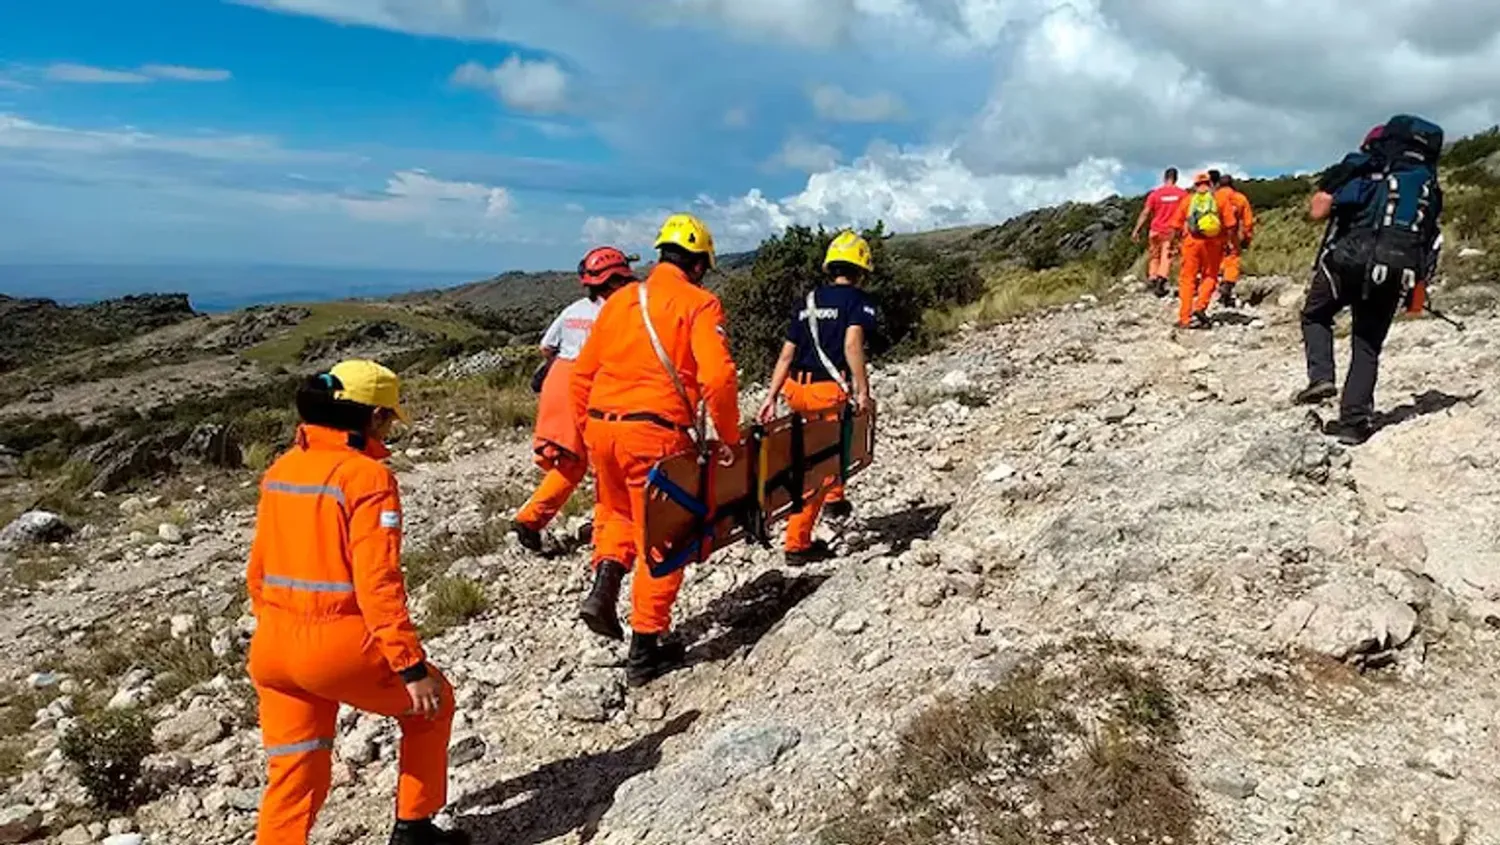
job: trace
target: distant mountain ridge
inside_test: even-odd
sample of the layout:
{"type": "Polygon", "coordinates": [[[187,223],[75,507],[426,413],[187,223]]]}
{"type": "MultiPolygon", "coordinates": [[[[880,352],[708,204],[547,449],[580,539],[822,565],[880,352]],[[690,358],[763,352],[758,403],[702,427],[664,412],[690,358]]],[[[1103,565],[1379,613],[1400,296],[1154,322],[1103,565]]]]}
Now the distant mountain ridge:
{"type": "Polygon", "coordinates": [[[118,342],[200,316],[193,308],[187,294],[134,295],[80,306],[65,306],[46,298],[15,298],[0,293],[0,373],[51,357],[118,342]]]}

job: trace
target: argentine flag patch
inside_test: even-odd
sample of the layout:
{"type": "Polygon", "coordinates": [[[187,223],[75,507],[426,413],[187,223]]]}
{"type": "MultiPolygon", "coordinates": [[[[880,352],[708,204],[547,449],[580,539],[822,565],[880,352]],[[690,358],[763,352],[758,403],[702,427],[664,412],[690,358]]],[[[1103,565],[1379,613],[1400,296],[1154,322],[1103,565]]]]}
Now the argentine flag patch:
{"type": "Polygon", "coordinates": [[[380,526],[387,529],[400,529],[401,525],[401,515],[400,511],[382,511],[379,518],[380,526]]]}

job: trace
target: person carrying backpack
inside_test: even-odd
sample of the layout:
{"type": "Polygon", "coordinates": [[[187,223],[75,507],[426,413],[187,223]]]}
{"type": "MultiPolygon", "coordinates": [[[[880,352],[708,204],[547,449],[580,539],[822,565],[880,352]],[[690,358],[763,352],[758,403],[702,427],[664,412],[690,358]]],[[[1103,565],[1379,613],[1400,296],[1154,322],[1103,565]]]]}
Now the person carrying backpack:
{"type": "Polygon", "coordinates": [[[1194,190],[1186,202],[1180,203],[1178,217],[1182,230],[1182,262],[1179,281],[1179,316],[1177,324],[1180,328],[1206,329],[1212,327],[1206,313],[1213,299],[1222,260],[1226,234],[1236,231],[1237,219],[1233,205],[1219,202],[1215,195],[1213,181],[1209,173],[1200,171],[1194,179],[1194,190]]]}
{"type": "Polygon", "coordinates": [[[1373,433],[1374,394],[1383,344],[1402,300],[1418,294],[1434,268],[1443,198],[1436,170],[1444,142],[1442,128],[1413,115],[1397,115],[1367,136],[1360,152],[1351,154],[1324,174],[1309,205],[1312,219],[1329,220],[1328,231],[1320,249],[1301,318],[1309,384],[1293,398],[1296,403],[1315,404],[1336,396],[1333,322],[1340,311],[1349,307],[1352,319],[1351,356],[1341,400],[1339,418],[1332,431],[1344,445],[1363,444],[1373,433]]]}
{"type": "Polygon", "coordinates": [[[1234,207],[1239,228],[1238,235],[1229,237],[1225,244],[1225,253],[1222,263],[1222,275],[1218,291],[1221,306],[1234,309],[1238,305],[1234,292],[1235,285],[1240,281],[1242,273],[1242,255],[1249,247],[1253,238],[1255,220],[1253,210],[1248,197],[1236,188],[1234,178],[1229,174],[1223,174],[1219,181],[1220,187],[1234,207]]]}

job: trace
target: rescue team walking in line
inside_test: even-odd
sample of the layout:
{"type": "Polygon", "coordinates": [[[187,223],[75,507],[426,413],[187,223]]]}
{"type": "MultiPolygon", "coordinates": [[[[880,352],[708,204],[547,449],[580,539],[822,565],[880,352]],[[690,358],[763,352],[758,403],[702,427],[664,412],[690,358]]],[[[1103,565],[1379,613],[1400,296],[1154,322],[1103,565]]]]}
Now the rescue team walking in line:
{"type": "Polygon", "coordinates": [[[1148,194],[1132,233],[1132,240],[1139,243],[1142,229],[1149,222],[1147,277],[1156,295],[1163,298],[1167,295],[1172,262],[1178,247],[1180,224],[1178,218],[1179,208],[1188,193],[1177,185],[1179,175],[1177,168],[1168,168],[1164,173],[1163,183],[1148,194]]]}
{"type": "Polygon", "coordinates": [[[673,606],[685,575],[682,568],[658,578],[638,558],[643,554],[647,475],[659,460],[691,448],[710,448],[705,422],[711,420],[722,452],[709,458],[717,461],[739,441],[738,374],[728,348],[724,313],[718,298],[701,285],[716,261],[713,236],[705,224],[689,214],[675,214],[665,221],[654,244],[661,258],[645,281],[629,283],[603,305],[575,366],[571,387],[575,417],[584,424],[584,438],[595,475],[598,503],[594,533],[593,584],[579,616],[592,631],[608,638],[624,637],[615,609],[623,576],[633,569],[627,683],[637,687],[681,664],[685,656],[683,644],[667,639],[673,606]]]}
{"type": "Polygon", "coordinates": [[[545,473],[541,484],[513,519],[512,529],[523,546],[532,551],[542,550],[542,531],[557,515],[588,473],[588,460],[579,422],[575,419],[570,386],[575,363],[606,299],[627,282],[635,281],[628,256],[614,247],[598,247],[588,252],[578,265],[578,275],[588,294],[566,307],[548,328],[541,341],[545,372],[540,388],[533,442],[534,460],[545,473]]]}
{"type": "Polygon", "coordinates": [[[402,736],[392,845],[459,845],[471,841],[465,833],[440,830],[431,821],[447,801],[448,746],[454,711],[453,691],[445,677],[429,663],[409,613],[401,566],[402,508],[395,475],[382,461],[390,455],[383,443],[397,420],[405,421],[397,375],[372,361],[350,360],[308,379],[297,392],[296,406],[301,421],[291,448],[264,473],[247,573],[248,592],[257,625],[250,644],[248,672],[258,694],[260,723],[269,772],[257,822],[257,845],[304,845],[330,789],[336,724],[340,703],[399,719],[402,736]]]}
{"type": "MultiPolygon", "coordinates": [[[[757,416],[761,423],[769,423],[776,415],[778,397],[782,397],[793,412],[808,417],[835,412],[851,402],[861,411],[871,404],[865,345],[866,334],[875,329],[876,313],[872,301],[859,287],[875,269],[870,244],[857,234],[846,230],[834,238],[822,264],[831,281],[810,291],[791,317],[783,348],[772,375],[769,393],[757,416]]],[[[825,505],[832,516],[847,516],[853,513],[841,484],[834,484],[822,495],[814,497],[789,517],[784,552],[788,565],[802,565],[830,558],[831,550],[825,542],[813,540],[814,527],[825,505]]]]}

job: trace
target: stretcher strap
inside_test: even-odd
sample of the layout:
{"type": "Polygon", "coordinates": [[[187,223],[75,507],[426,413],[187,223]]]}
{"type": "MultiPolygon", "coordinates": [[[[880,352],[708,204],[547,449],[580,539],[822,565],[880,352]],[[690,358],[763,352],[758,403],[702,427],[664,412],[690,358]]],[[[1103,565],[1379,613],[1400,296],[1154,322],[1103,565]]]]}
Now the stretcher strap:
{"type": "Polygon", "coordinates": [[[821,364],[847,398],[850,396],[848,384],[823,348],[820,340],[815,289],[809,291],[806,298],[806,306],[812,343],[821,364]]]}
{"type": "Polygon", "coordinates": [[[806,472],[805,439],[804,422],[800,414],[793,414],[791,421],[791,463],[787,471],[789,473],[788,482],[794,512],[801,512],[805,505],[804,488],[806,472]]]}
{"type": "Polygon", "coordinates": [[[674,503],[683,508],[695,517],[700,519],[706,517],[708,512],[707,507],[702,500],[697,499],[673,481],[659,467],[653,467],[648,474],[648,483],[667,495],[674,503]]]}
{"type": "Polygon", "coordinates": [[[853,419],[852,407],[846,403],[840,410],[840,433],[839,437],[840,455],[839,477],[841,483],[848,483],[850,475],[849,470],[852,461],[853,419]]]}

